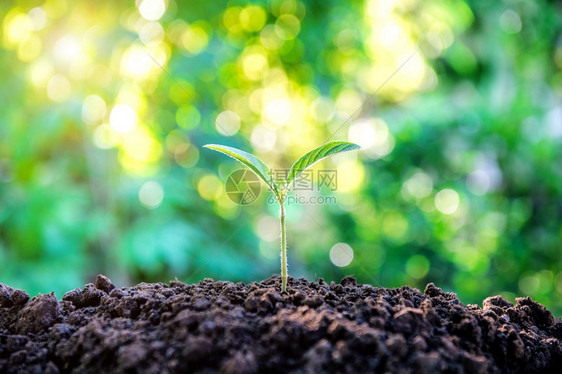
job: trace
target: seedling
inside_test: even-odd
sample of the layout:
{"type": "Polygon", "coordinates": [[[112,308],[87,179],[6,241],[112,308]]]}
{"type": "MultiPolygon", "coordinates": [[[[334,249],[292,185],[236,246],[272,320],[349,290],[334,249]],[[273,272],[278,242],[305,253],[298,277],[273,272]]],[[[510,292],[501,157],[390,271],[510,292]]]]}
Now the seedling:
{"type": "Polygon", "coordinates": [[[287,286],[287,247],[284,203],[290,185],[301,173],[312,166],[316,163],[328,157],[342,152],[356,150],[361,147],[353,143],[345,142],[329,142],[310,151],[298,159],[292,166],[286,178],[276,182],[270,175],[269,169],[264,162],[255,156],[239,149],[221,145],[209,144],[204,147],[220,152],[238,161],[252,170],[259,178],[263,180],[273,193],[280,207],[281,248],[281,267],[282,291],[285,291],[287,286]]]}

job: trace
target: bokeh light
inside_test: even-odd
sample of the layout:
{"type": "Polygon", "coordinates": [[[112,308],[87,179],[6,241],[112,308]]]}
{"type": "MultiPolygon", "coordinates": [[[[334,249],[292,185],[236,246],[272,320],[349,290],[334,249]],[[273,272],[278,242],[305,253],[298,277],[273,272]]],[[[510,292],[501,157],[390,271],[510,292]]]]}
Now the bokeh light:
{"type": "Polygon", "coordinates": [[[141,0],[139,7],[139,11],[142,17],[150,21],[156,21],[162,17],[166,9],[164,0],[141,0]]]}
{"type": "Polygon", "coordinates": [[[95,95],[89,95],[84,99],[82,107],[82,120],[89,124],[93,124],[97,123],[101,121],[105,118],[106,111],[107,109],[105,101],[99,96],[95,95]]]}
{"type": "Polygon", "coordinates": [[[154,209],[158,207],[162,202],[164,198],[164,192],[162,186],[157,182],[153,181],[149,181],[142,185],[139,191],[139,199],[142,204],[146,207],[150,209],[154,209]]]}
{"type": "Polygon", "coordinates": [[[413,278],[418,279],[424,278],[427,274],[430,268],[430,262],[425,256],[421,255],[414,255],[407,260],[406,265],[406,273],[413,278]]]}
{"type": "Polygon", "coordinates": [[[110,116],[110,124],[111,128],[117,132],[122,133],[127,133],[132,131],[136,127],[137,123],[137,115],[133,108],[126,104],[119,104],[112,108],[110,116]]]}
{"type": "Polygon", "coordinates": [[[219,133],[225,136],[234,136],[239,130],[241,125],[241,121],[239,116],[235,112],[231,111],[225,111],[220,113],[217,117],[215,122],[217,130],[219,133]]]}
{"type": "Polygon", "coordinates": [[[456,212],[459,206],[459,196],[457,192],[451,189],[443,189],[436,194],[435,199],[435,205],[437,209],[441,212],[445,214],[452,214],[456,212]]]}
{"type": "Polygon", "coordinates": [[[50,99],[57,102],[62,102],[68,99],[71,93],[71,85],[69,81],[65,76],[61,74],[57,74],[51,78],[48,82],[47,87],[47,94],[50,99]]]}
{"type": "Polygon", "coordinates": [[[347,243],[336,243],[330,250],[329,254],[331,262],[336,266],[340,267],[344,267],[349,265],[353,260],[354,255],[353,250],[347,243]]]}

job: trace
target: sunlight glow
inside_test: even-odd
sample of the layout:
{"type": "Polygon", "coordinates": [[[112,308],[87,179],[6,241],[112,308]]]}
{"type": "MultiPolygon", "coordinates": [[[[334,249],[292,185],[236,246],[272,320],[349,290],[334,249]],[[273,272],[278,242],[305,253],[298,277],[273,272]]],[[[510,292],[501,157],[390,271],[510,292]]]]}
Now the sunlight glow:
{"type": "Polygon", "coordinates": [[[137,125],[138,118],[136,113],[132,107],[126,104],[119,104],[114,106],[111,112],[110,117],[110,125],[112,129],[119,133],[127,133],[132,131],[137,125]]]}
{"type": "Polygon", "coordinates": [[[165,5],[164,0],[143,0],[139,6],[139,12],[144,19],[151,21],[155,21],[160,19],[164,14],[166,9],[165,5]]]}
{"type": "Polygon", "coordinates": [[[382,46],[388,48],[394,47],[397,45],[401,46],[407,43],[407,36],[405,33],[404,27],[398,23],[396,19],[391,18],[384,21],[376,23],[373,28],[371,38],[382,46]]]}
{"type": "Polygon", "coordinates": [[[150,74],[154,70],[160,70],[157,64],[163,65],[164,65],[167,58],[165,52],[156,47],[149,50],[146,50],[136,44],[127,49],[123,56],[121,68],[124,74],[134,78],[144,78],[150,74]],[[158,64],[152,60],[151,56],[158,61],[158,64]]]}
{"type": "Polygon", "coordinates": [[[60,60],[65,61],[69,61],[76,57],[76,56],[80,54],[81,50],[79,42],[71,36],[66,35],[59,39],[55,44],[54,49],[55,57],[60,60]]]}
{"type": "MultiPolygon", "coordinates": [[[[371,25],[368,36],[365,40],[366,51],[371,59],[371,64],[360,66],[361,73],[357,82],[364,92],[372,92],[380,90],[379,95],[396,102],[403,100],[415,92],[433,89],[437,83],[437,76],[432,67],[427,63],[427,58],[436,58],[454,43],[454,26],[446,16],[434,8],[419,20],[420,24],[416,26],[412,24],[411,20],[404,16],[405,10],[416,6],[417,0],[404,1],[392,0],[368,0],[366,4],[366,10],[365,15],[367,24],[371,25]],[[386,78],[395,73],[393,79],[385,83],[386,78]],[[417,28],[423,26],[424,32],[420,34],[417,28]]],[[[347,69],[345,64],[341,63],[339,68],[343,71],[357,71],[357,66],[353,69],[347,69]]]]}
{"type": "Polygon", "coordinates": [[[374,118],[359,121],[351,126],[348,133],[348,140],[360,145],[362,149],[362,152],[372,159],[377,159],[385,156],[393,150],[395,143],[394,137],[390,133],[387,125],[382,119],[374,118]]]}
{"type": "Polygon", "coordinates": [[[282,126],[282,125],[286,124],[291,116],[291,104],[289,100],[285,99],[275,99],[266,104],[263,113],[263,118],[268,121],[274,124],[282,126]]]}
{"type": "MultiPolygon", "coordinates": [[[[370,149],[375,146],[376,142],[377,134],[375,121],[371,119],[360,121],[351,126],[349,130],[349,141],[358,144],[363,149],[370,149]]],[[[383,140],[388,136],[388,131],[381,133],[383,140]]]]}
{"type": "Polygon", "coordinates": [[[162,154],[162,144],[156,140],[151,132],[145,127],[139,125],[120,139],[120,148],[119,159],[124,168],[132,173],[140,175],[151,175],[157,170],[156,165],[162,154]]]}
{"type": "Polygon", "coordinates": [[[388,17],[393,13],[395,7],[399,0],[371,0],[366,2],[366,13],[370,18],[374,20],[381,19],[388,17]]]}
{"type": "Polygon", "coordinates": [[[251,138],[252,147],[257,150],[261,152],[269,152],[273,150],[275,146],[277,139],[277,135],[275,130],[269,128],[262,125],[257,125],[253,130],[251,134],[251,138]]]}

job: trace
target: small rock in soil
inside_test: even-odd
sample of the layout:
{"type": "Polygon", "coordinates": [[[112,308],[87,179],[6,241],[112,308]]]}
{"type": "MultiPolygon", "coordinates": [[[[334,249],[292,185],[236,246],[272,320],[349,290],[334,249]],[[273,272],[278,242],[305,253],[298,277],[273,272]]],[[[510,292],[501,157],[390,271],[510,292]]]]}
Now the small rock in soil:
{"type": "Polygon", "coordinates": [[[109,294],[115,287],[108,277],[100,274],[96,277],[95,286],[96,288],[109,294]]]}
{"type": "Polygon", "coordinates": [[[54,294],[51,293],[47,295],[40,295],[32,299],[24,308],[19,311],[17,321],[15,325],[15,330],[21,333],[37,333],[50,327],[57,319],[59,315],[59,305],[54,294]]]}

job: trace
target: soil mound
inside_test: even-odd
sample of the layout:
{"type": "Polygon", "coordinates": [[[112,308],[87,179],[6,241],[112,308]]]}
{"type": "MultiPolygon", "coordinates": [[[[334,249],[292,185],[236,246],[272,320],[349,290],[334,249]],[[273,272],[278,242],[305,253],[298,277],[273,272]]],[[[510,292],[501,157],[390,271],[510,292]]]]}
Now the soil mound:
{"type": "Polygon", "coordinates": [[[209,280],[190,285],[175,281],[165,284],[140,284],[134,287],[115,288],[109,279],[100,275],[93,284],[66,293],[60,302],[51,294],[30,298],[25,292],[0,284],[0,373],[181,373],[185,372],[202,373],[358,373],[381,372],[422,374],[439,372],[460,373],[558,372],[562,366],[562,320],[556,318],[541,305],[528,298],[519,298],[514,306],[498,295],[485,299],[482,307],[461,304],[454,293],[445,293],[430,282],[424,292],[408,287],[388,289],[356,284],[355,279],[346,277],[339,284],[290,279],[288,292],[280,293],[280,278],[276,276],[258,283],[244,284],[209,280]]]}

